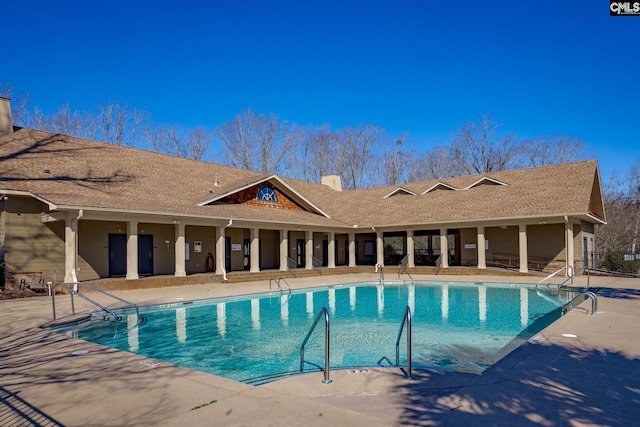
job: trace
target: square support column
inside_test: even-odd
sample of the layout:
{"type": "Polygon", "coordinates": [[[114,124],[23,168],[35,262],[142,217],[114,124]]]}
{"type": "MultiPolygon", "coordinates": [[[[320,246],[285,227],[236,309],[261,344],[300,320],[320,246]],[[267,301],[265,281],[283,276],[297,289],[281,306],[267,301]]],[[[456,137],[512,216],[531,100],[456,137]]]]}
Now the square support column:
{"type": "Polygon", "coordinates": [[[566,238],[565,240],[566,244],[566,260],[567,270],[566,274],[568,276],[574,273],[574,246],[573,241],[574,237],[573,230],[573,225],[571,221],[565,216],[565,220],[566,238]]]}
{"type": "Polygon", "coordinates": [[[288,245],[288,230],[282,229],[280,232],[280,244],[279,248],[280,252],[280,264],[279,271],[287,271],[288,245]]]}
{"type": "Polygon", "coordinates": [[[138,221],[129,221],[127,224],[127,266],[126,279],[139,279],[138,270],[138,221]]]}
{"type": "Polygon", "coordinates": [[[250,231],[250,272],[260,272],[259,261],[260,257],[259,232],[259,228],[252,228],[250,231]]]}
{"type": "Polygon", "coordinates": [[[408,263],[408,267],[411,268],[415,267],[415,257],[414,240],[414,236],[413,231],[414,230],[410,229],[407,232],[407,247],[408,263]]]}
{"type": "Polygon", "coordinates": [[[329,232],[328,235],[328,256],[327,267],[330,268],[334,268],[336,267],[335,260],[335,232],[329,232]]]}
{"type": "Polygon", "coordinates": [[[64,283],[72,283],[77,281],[77,256],[78,250],[77,246],[78,212],[69,212],[65,221],[65,270],[64,283]]]}
{"type": "Polygon", "coordinates": [[[477,226],[477,250],[478,262],[477,269],[486,269],[486,262],[485,239],[485,230],[483,226],[477,226]]]}
{"type": "Polygon", "coordinates": [[[175,246],[174,250],[175,254],[175,262],[174,273],[175,277],[182,277],[186,276],[185,243],[185,225],[178,222],[174,222],[174,242],[175,246]]]}
{"type": "Polygon", "coordinates": [[[440,239],[441,261],[441,268],[448,268],[449,266],[448,240],[447,239],[447,228],[440,228],[440,239]]]}
{"type": "Polygon", "coordinates": [[[520,265],[519,272],[526,273],[528,272],[528,252],[527,229],[527,224],[519,224],[519,263],[520,265]]]}
{"type": "Polygon", "coordinates": [[[314,247],[313,242],[314,244],[313,237],[313,231],[306,231],[305,234],[305,269],[313,269],[313,251],[314,247]]]}
{"type": "Polygon", "coordinates": [[[384,250],[383,233],[380,231],[376,231],[376,264],[381,265],[379,266],[384,266],[384,250]]]}
{"type": "Polygon", "coordinates": [[[216,226],[216,237],[217,235],[216,244],[216,275],[222,275],[226,277],[225,262],[226,258],[225,237],[225,232],[226,226],[216,226]]]}
{"type": "Polygon", "coordinates": [[[355,233],[350,233],[348,234],[349,244],[349,251],[348,255],[349,257],[348,262],[348,266],[351,267],[355,267],[356,265],[356,244],[355,233]]]}

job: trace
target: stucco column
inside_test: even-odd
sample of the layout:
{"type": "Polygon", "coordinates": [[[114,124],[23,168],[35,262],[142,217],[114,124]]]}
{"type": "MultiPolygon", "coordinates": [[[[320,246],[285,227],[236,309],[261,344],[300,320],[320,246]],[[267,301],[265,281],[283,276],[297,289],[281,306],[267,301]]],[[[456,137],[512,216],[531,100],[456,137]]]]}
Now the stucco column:
{"type": "Polygon", "coordinates": [[[519,224],[519,262],[520,266],[519,271],[523,273],[528,273],[528,253],[527,230],[527,224],[519,224]]]}
{"type": "Polygon", "coordinates": [[[573,241],[574,237],[573,230],[573,225],[571,221],[565,216],[566,241],[566,255],[567,275],[573,274],[574,270],[574,245],[573,241]]]}
{"type": "Polygon", "coordinates": [[[179,222],[174,223],[175,261],[175,270],[174,275],[177,277],[181,277],[186,276],[185,257],[185,225],[179,222]]]}
{"type": "Polygon", "coordinates": [[[280,231],[280,264],[279,271],[287,271],[288,244],[288,230],[282,228],[280,231]]]}
{"type": "Polygon", "coordinates": [[[330,268],[334,268],[336,267],[335,262],[335,232],[329,232],[328,235],[328,258],[327,267],[330,268]]]}
{"type": "Polygon", "coordinates": [[[305,234],[305,269],[313,269],[313,251],[314,247],[313,236],[313,231],[306,231],[305,234]]]}
{"type": "Polygon", "coordinates": [[[225,232],[226,226],[216,226],[216,244],[215,248],[216,254],[216,269],[215,273],[218,275],[223,275],[225,272],[225,261],[226,257],[225,242],[225,232]]]}
{"type": "Polygon", "coordinates": [[[348,266],[351,267],[355,267],[356,265],[356,244],[355,233],[350,233],[348,234],[349,244],[349,253],[348,266]]]}
{"type": "Polygon", "coordinates": [[[126,279],[139,279],[138,272],[138,221],[129,221],[127,224],[127,266],[126,279]]]}
{"type": "Polygon", "coordinates": [[[408,267],[410,268],[415,267],[415,261],[414,238],[414,234],[412,229],[407,230],[407,247],[408,263],[408,267]]]}
{"type": "Polygon", "coordinates": [[[250,272],[260,272],[259,261],[259,253],[260,249],[259,242],[259,228],[252,228],[250,231],[250,272]]]}
{"type": "Polygon", "coordinates": [[[68,212],[67,218],[65,218],[65,270],[64,283],[72,283],[77,281],[77,251],[78,253],[77,242],[78,212],[68,212]]]}
{"type": "Polygon", "coordinates": [[[380,265],[380,266],[384,266],[384,248],[383,233],[380,231],[376,231],[376,263],[380,265]]]}
{"type": "Polygon", "coordinates": [[[477,269],[486,269],[486,262],[485,239],[485,228],[482,226],[477,226],[477,250],[478,262],[477,269]]]}
{"type": "Polygon", "coordinates": [[[447,233],[447,228],[440,228],[440,239],[441,261],[441,268],[449,268],[449,261],[447,233]]]}

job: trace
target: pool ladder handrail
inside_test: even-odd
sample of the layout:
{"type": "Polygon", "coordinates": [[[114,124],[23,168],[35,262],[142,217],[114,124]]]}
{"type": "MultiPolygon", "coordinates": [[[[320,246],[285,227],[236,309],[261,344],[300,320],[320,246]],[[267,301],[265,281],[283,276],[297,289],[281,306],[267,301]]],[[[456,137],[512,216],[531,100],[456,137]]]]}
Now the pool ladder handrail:
{"type": "Polygon", "coordinates": [[[324,378],[322,382],[325,384],[329,384],[333,381],[330,378],[330,365],[329,361],[330,351],[330,324],[328,311],[324,306],[318,313],[313,324],[310,328],[300,347],[300,372],[304,372],[304,349],[307,342],[320,319],[324,316],[325,324],[325,361],[324,378]]]}
{"type": "Polygon", "coordinates": [[[272,282],[276,282],[276,289],[280,290],[282,295],[284,293],[284,289],[282,287],[280,283],[282,281],[286,284],[288,291],[289,295],[291,295],[291,290],[290,286],[285,278],[281,277],[277,279],[271,278],[269,282],[269,288],[271,291],[272,287],[272,282]]]}
{"type": "Polygon", "coordinates": [[[399,347],[402,334],[406,323],[407,329],[407,368],[406,373],[407,378],[412,378],[412,318],[410,306],[406,306],[405,311],[398,334],[396,342],[396,367],[400,366],[399,365],[399,347]]]}
{"type": "Polygon", "coordinates": [[[114,295],[96,287],[80,281],[72,282],[72,286],[68,286],[63,283],[53,283],[51,286],[53,320],[56,320],[55,291],[56,287],[59,286],[69,291],[72,311],[72,315],[76,315],[75,311],[74,294],[82,298],[106,312],[110,315],[114,317],[115,331],[114,337],[117,337],[118,327],[118,316],[113,311],[87,296],[78,290],[79,285],[84,286],[106,296],[117,300],[131,306],[136,312],[137,325],[140,325],[140,319],[139,308],[136,304],[114,295]]]}
{"type": "Polygon", "coordinates": [[[564,305],[563,306],[561,312],[562,315],[566,314],[570,309],[575,308],[578,304],[574,304],[581,296],[585,300],[589,298],[592,302],[591,314],[594,315],[598,312],[598,306],[597,297],[595,293],[590,291],[584,291],[577,295],[564,305]]]}

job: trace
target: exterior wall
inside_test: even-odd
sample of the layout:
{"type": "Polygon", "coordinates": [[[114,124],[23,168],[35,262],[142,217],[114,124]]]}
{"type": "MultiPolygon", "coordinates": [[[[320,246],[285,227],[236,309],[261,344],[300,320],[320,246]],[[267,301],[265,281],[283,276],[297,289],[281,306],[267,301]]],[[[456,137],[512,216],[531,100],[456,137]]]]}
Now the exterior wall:
{"type": "Polygon", "coordinates": [[[541,270],[547,271],[557,269],[561,267],[566,263],[565,240],[564,224],[552,224],[530,225],[527,228],[528,253],[531,267],[535,264],[539,265],[541,270]]]}
{"type": "MultiPolygon", "coordinates": [[[[297,262],[297,255],[298,257],[297,248],[297,240],[306,240],[305,231],[290,231],[288,238],[288,252],[287,256],[297,262]]],[[[305,261],[305,260],[303,256],[302,260],[303,266],[305,261]]]]}
{"type": "MultiPolygon", "coordinates": [[[[153,275],[160,275],[173,274],[175,270],[174,252],[172,243],[168,249],[165,241],[175,242],[175,232],[174,225],[170,224],[153,224],[140,222],[138,226],[139,234],[153,235],[153,275]]],[[[190,250],[192,252],[193,248],[191,243],[190,250]]]]}
{"type": "Polygon", "coordinates": [[[337,255],[335,261],[337,265],[348,265],[348,234],[335,234],[335,243],[337,250],[337,255]]]}
{"type": "Polygon", "coordinates": [[[243,255],[242,247],[244,236],[244,230],[237,228],[227,228],[225,231],[225,236],[230,238],[232,248],[235,245],[241,249],[239,250],[231,250],[230,254],[231,256],[231,271],[240,271],[244,270],[243,255]]]}
{"type": "Polygon", "coordinates": [[[327,260],[323,259],[323,241],[327,239],[327,235],[324,233],[313,232],[313,256],[322,262],[323,266],[327,260]]]}
{"type": "Polygon", "coordinates": [[[4,233],[5,263],[8,276],[12,273],[29,272],[42,272],[44,281],[53,281],[54,270],[57,270],[57,279],[64,277],[65,260],[64,255],[64,222],[60,221],[43,224],[41,214],[47,210],[46,206],[33,199],[14,196],[9,196],[4,205],[4,233]]]}
{"type": "Polygon", "coordinates": [[[478,261],[477,252],[477,230],[474,228],[465,228],[460,230],[461,250],[461,262],[463,266],[473,266],[477,265],[478,261]],[[466,247],[466,246],[474,245],[471,247],[466,247]]]}
{"type": "Polygon", "coordinates": [[[279,268],[279,230],[268,230],[262,229],[259,236],[260,242],[260,269],[272,269],[279,268]]]}
{"type": "MultiPolygon", "coordinates": [[[[185,268],[186,274],[202,273],[206,271],[206,260],[209,253],[215,257],[216,252],[215,248],[216,240],[216,234],[215,227],[193,226],[187,225],[185,228],[185,242],[189,244],[190,255],[189,260],[185,260],[185,268]],[[201,242],[202,246],[202,251],[197,254],[194,250],[196,241],[201,242]]],[[[157,246],[157,252],[164,254],[165,250],[168,256],[165,262],[171,265],[173,270],[175,266],[174,242],[175,238],[173,235],[171,238],[161,239],[156,243],[154,238],[154,246],[157,246]],[[166,241],[170,242],[167,246],[166,241]]]]}
{"type": "Polygon", "coordinates": [[[78,226],[78,256],[79,270],[77,274],[79,280],[87,280],[105,277],[109,277],[109,234],[126,234],[127,226],[125,222],[90,221],[80,220],[78,226]]]}

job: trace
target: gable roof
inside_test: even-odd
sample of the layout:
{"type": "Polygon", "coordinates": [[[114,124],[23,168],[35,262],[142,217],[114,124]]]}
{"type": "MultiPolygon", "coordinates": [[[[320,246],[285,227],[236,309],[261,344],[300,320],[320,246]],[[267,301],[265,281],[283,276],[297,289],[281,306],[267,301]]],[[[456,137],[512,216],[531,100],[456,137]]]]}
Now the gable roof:
{"type": "Polygon", "coordinates": [[[256,222],[325,227],[406,226],[425,224],[435,228],[438,224],[507,219],[573,216],[595,223],[605,221],[597,163],[590,161],[435,180],[357,190],[337,191],[325,185],[177,157],[139,149],[119,146],[19,127],[15,132],[0,134],[0,192],[13,191],[30,194],[58,209],[81,209],[105,212],[129,212],[158,215],[247,220],[256,222]],[[237,204],[212,203],[244,189],[267,182],[275,186],[305,210],[295,211],[237,204]],[[394,194],[412,194],[412,197],[388,197],[394,194]],[[430,191],[436,188],[447,188],[458,191],[430,191]],[[507,185],[477,185],[482,183],[507,185]]]}

